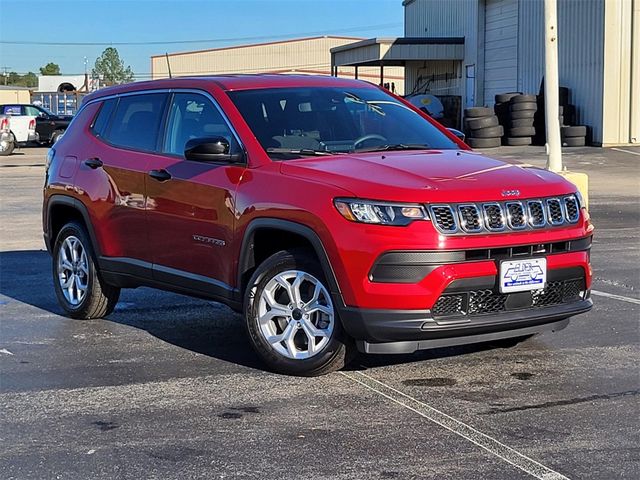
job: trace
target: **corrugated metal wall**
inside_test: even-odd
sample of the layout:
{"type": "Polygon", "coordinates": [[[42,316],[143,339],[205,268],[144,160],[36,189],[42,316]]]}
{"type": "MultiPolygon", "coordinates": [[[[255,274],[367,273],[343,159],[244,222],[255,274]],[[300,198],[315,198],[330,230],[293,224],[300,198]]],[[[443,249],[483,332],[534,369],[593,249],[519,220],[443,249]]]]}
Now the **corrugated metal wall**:
{"type": "MultiPolygon", "coordinates": [[[[560,84],[571,89],[570,102],[577,106],[577,123],[590,125],[593,129],[593,141],[602,142],[602,102],[604,59],[604,0],[558,0],[558,15],[560,84]]],[[[528,93],[538,93],[544,73],[544,26],[543,1],[524,0],[520,2],[519,25],[519,39],[518,90],[528,93]]]]}
{"type": "MultiPolygon", "coordinates": [[[[178,76],[236,73],[262,73],[266,72],[314,74],[330,75],[330,48],[354,42],[362,39],[342,37],[318,37],[314,38],[269,43],[193,52],[169,54],[172,74],[178,76]]],[[[394,82],[397,93],[403,94],[404,88],[404,67],[384,67],[385,82],[394,82]]],[[[165,55],[151,57],[152,79],[168,77],[167,63],[165,55]]],[[[379,69],[375,67],[359,68],[359,79],[379,83],[379,69]]],[[[340,76],[353,77],[354,68],[344,67],[339,70],[340,76]]]]}
{"type": "Polygon", "coordinates": [[[460,95],[462,86],[462,71],[461,62],[457,61],[429,61],[427,62],[408,62],[405,71],[405,90],[406,94],[415,93],[430,93],[436,95],[460,95]]]}
{"type": "Polygon", "coordinates": [[[478,21],[478,0],[415,0],[405,5],[405,37],[465,37],[465,58],[463,62],[443,61],[414,62],[408,63],[405,72],[405,90],[409,93],[413,91],[419,81],[420,92],[424,92],[426,85],[424,81],[428,84],[430,93],[441,95],[459,95],[464,97],[464,65],[475,65],[478,61],[477,25],[478,21]]]}
{"type": "Polygon", "coordinates": [[[492,105],[496,94],[517,90],[518,78],[518,0],[486,0],[484,37],[485,41],[484,74],[484,95],[485,103],[492,105]]]}

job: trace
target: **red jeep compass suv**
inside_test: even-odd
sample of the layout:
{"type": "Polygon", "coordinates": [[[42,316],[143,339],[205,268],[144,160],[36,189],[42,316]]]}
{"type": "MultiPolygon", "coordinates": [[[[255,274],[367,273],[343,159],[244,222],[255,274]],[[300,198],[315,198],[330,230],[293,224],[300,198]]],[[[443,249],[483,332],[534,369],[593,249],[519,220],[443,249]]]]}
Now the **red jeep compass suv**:
{"type": "Polygon", "coordinates": [[[283,75],[242,75],[153,81],[108,88],[89,95],[64,136],[49,152],[43,206],[44,238],[51,253],[55,290],[61,306],[72,318],[103,318],[114,310],[121,289],[145,285],[219,301],[242,313],[251,344],[272,370],[291,374],[318,375],[343,367],[354,347],[368,353],[408,353],[420,349],[485,341],[515,341],[545,330],[561,330],[570,316],[590,310],[590,251],[593,227],[575,186],[549,171],[529,166],[509,165],[474,152],[450,132],[401,99],[376,86],[359,81],[326,77],[283,75]]]}

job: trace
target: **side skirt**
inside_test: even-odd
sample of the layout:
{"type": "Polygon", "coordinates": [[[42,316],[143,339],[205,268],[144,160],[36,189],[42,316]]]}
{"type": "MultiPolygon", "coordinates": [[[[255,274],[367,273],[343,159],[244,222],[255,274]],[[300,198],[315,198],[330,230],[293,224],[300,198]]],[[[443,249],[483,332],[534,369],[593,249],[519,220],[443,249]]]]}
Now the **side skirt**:
{"type": "Polygon", "coordinates": [[[198,275],[183,271],[134,259],[118,257],[100,257],[98,261],[101,275],[108,284],[122,288],[134,288],[145,286],[205,299],[217,301],[226,305],[236,311],[242,311],[242,306],[239,291],[226,284],[205,276],[198,275]]]}

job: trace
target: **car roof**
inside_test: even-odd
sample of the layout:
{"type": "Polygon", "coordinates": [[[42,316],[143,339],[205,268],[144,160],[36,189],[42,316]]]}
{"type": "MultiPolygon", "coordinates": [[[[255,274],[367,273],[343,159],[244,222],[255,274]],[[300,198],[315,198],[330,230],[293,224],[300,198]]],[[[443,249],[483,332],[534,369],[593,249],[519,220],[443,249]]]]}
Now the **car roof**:
{"type": "Polygon", "coordinates": [[[235,75],[202,76],[182,77],[130,83],[122,85],[104,88],[92,93],[84,98],[85,102],[101,97],[139,91],[176,88],[205,88],[212,83],[227,91],[275,88],[302,87],[333,87],[352,88],[375,87],[370,82],[330,76],[316,75],[284,74],[239,74],[235,75]]]}

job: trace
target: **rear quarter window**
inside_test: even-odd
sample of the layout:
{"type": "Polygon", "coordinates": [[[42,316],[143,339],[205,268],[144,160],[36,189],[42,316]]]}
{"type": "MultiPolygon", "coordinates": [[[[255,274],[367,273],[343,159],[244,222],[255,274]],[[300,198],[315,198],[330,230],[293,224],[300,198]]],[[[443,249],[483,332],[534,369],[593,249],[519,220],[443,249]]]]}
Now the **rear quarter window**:
{"type": "Polygon", "coordinates": [[[109,124],[109,121],[117,104],[117,99],[110,99],[101,103],[100,109],[92,124],[91,129],[94,135],[98,137],[102,137],[106,131],[109,124]]]}

